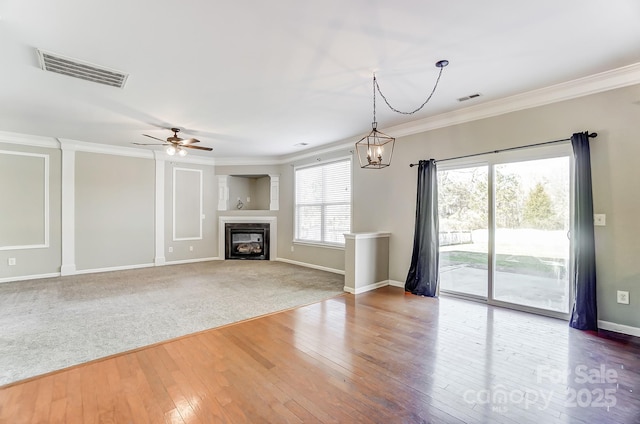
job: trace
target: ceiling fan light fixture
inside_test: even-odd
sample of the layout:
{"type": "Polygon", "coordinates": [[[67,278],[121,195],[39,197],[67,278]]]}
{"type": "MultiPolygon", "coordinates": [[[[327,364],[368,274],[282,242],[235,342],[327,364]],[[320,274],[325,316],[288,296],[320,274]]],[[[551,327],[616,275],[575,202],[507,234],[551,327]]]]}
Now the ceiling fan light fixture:
{"type": "Polygon", "coordinates": [[[143,143],[133,142],[132,144],[143,146],[151,146],[156,145],[167,146],[165,150],[166,154],[170,156],[177,154],[180,156],[187,156],[187,149],[192,149],[206,151],[212,151],[213,149],[209,147],[199,146],[195,144],[201,142],[195,138],[183,139],[177,136],[178,132],[180,132],[180,128],[170,128],[174,135],[167,138],[166,141],[157,137],[146,134],[141,134],[144,136],[161,142],[161,144],[155,143],[143,143]]]}

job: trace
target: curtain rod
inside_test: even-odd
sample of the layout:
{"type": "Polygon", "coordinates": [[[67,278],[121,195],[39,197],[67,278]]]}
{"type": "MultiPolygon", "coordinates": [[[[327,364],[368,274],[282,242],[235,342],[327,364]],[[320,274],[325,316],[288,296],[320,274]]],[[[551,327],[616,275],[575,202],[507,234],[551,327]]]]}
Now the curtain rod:
{"type": "MultiPolygon", "coordinates": [[[[502,149],[480,153],[466,155],[437,160],[436,159],[436,163],[439,162],[472,157],[495,153],[493,154],[502,152],[522,149],[526,148],[539,146],[568,141],[572,138],[566,138],[568,139],[563,139],[545,142],[533,144],[502,149]]],[[[588,136],[589,138],[593,138],[597,137],[598,133],[589,133],[588,136]]],[[[408,166],[413,167],[419,165],[416,163],[412,163],[408,166]]]]}

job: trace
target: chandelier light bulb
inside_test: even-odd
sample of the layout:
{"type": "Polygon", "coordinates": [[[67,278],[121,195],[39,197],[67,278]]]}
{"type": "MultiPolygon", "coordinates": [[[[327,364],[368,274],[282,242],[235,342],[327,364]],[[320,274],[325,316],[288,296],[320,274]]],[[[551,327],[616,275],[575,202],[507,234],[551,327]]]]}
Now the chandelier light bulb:
{"type": "Polygon", "coordinates": [[[182,157],[186,156],[187,152],[187,151],[183,149],[179,149],[178,151],[178,155],[182,157]]]}
{"type": "Polygon", "coordinates": [[[176,151],[176,148],[174,146],[170,146],[166,149],[166,153],[171,156],[175,155],[176,151]]]}

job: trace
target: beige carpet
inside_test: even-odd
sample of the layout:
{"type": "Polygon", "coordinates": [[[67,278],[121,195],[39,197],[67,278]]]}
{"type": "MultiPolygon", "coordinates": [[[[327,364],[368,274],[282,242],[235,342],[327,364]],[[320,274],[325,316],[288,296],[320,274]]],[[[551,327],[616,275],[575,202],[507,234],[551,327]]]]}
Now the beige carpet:
{"type": "Polygon", "coordinates": [[[158,342],[249,318],[320,301],[343,293],[344,276],[274,261],[212,261],[198,263],[16,282],[0,284],[0,386],[23,379],[158,342]]]}

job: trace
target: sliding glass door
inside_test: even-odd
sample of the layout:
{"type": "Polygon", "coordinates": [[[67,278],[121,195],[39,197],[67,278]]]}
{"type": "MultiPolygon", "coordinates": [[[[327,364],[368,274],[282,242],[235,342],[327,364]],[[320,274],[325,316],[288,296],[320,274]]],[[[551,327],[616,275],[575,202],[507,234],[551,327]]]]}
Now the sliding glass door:
{"type": "Polygon", "coordinates": [[[461,166],[439,166],[438,178],[440,237],[440,287],[442,292],[483,300],[495,304],[557,316],[568,314],[570,301],[569,269],[571,209],[570,157],[566,149],[555,149],[557,153],[551,156],[547,148],[538,158],[529,151],[526,157],[511,155],[490,155],[486,163],[461,166]]]}
{"type": "Polygon", "coordinates": [[[570,248],[569,232],[570,216],[570,165],[569,156],[501,164],[494,166],[495,196],[495,267],[493,282],[493,299],[500,301],[563,313],[569,313],[569,289],[568,272],[570,248]]]}
{"type": "Polygon", "coordinates": [[[488,290],[488,168],[484,165],[438,171],[438,197],[440,236],[440,282],[441,290],[474,297],[487,298],[488,290]]]}

